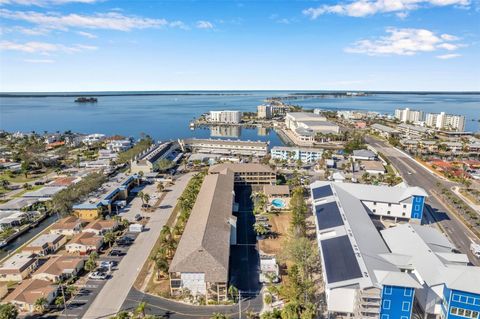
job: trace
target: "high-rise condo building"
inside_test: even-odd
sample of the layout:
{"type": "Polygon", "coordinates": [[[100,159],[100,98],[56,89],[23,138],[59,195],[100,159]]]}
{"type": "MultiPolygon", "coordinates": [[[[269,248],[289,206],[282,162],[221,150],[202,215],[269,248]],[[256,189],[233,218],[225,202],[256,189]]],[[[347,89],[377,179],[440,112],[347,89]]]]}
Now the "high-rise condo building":
{"type": "Polygon", "coordinates": [[[408,108],[404,108],[406,109],[396,109],[395,112],[395,118],[396,118],[402,122],[419,122],[424,120],[424,112],[419,110],[412,110],[408,108]]]}
{"type": "Polygon", "coordinates": [[[426,117],[426,125],[440,129],[454,130],[455,131],[463,132],[465,128],[465,116],[461,115],[446,114],[444,111],[440,113],[428,113],[426,117]]]}

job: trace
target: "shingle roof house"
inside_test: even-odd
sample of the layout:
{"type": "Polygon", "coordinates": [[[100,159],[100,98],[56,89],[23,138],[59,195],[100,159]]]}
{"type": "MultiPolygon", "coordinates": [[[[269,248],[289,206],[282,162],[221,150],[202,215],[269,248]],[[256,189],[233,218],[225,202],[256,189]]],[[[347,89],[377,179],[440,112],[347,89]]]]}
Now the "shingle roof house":
{"type": "Polygon", "coordinates": [[[228,170],[224,173],[211,175],[207,175],[204,180],[172,262],[170,268],[172,293],[178,289],[187,288],[193,293],[205,294],[209,298],[214,298],[221,300],[226,298],[229,269],[230,244],[235,241],[236,233],[236,218],[232,215],[234,178],[232,172],[228,170]],[[192,283],[194,278],[196,282],[194,286],[192,283]]]}

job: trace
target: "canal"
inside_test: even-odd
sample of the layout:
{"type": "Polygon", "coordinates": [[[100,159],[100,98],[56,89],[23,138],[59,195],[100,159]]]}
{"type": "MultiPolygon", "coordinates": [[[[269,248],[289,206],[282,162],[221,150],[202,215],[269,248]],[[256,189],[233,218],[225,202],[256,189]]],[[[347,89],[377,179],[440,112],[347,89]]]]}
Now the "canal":
{"type": "Polygon", "coordinates": [[[34,237],[45,229],[58,219],[57,213],[49,216],[39,223],[38,226],[30,229],[29,230],[13,240],[0,250],[0,259],[2,259],[10,253],[15,250],[34,237]]]}

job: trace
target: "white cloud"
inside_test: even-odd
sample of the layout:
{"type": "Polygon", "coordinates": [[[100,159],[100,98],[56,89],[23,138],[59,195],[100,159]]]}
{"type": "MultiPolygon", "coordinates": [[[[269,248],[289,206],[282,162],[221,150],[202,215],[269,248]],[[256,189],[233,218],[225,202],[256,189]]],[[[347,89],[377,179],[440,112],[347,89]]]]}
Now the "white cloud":
{"type": "Polygon", "coordinates": [[[2,41],[0,44],[0,50],[18,51],[28,53],[38,53],[46,55],[59,52],[72,53],[95,50],[97,49],[97,47],[78,44],[71,46],[66,46],[61,44],[57,44],[44,42],[37,42],[33,41],[29,42],[21,43],[9,41],[2,41]]]}
{"type": "Polygon", "coordinates": [[[12,11],[5,9],[0,9],[0,17],[6,19],[23,21],[38,25],[44,28],[53,29],[66,30],[70,28],[99,29],[105,29],[123,31],[129,31],[135,29],[140,29],[164,27],[169,25],[168,21],[164,19],[156,19],[131,16],[126,16],[117,12],[100,13],[93,15],[87,15],[75,14],[61,15],[54,13],[43,13],[31,11],[24,12],[22,11],[12,11]]]}
{"type": "Polygon", "coordinates": [[[440,55],[436,56],[436,58],[444,60],[449,59],[458,58],[456,57],[461,57],[461,54],[443,54],[445,55],[440,55]]]}
{"type": "Polygon", "coordinates": [[[197,21],[196,27],[200,29],[213,29],[214,27],[214,26],[211,22],[203,20],[199,20],[201,21],[197,21]]]}
{"type": "Polygon", "coordinates": [[[98,37],[94,34],[88,32],[80,31],[75,32],[79,35],[83,36],[87,38],[92,39],[96,38],[98,37]]]}
{"type": "Polygon", "coordinates": [[[50,64],[55,62],[54,60],[50,59],[25,59],[24,62],[38,64],[50,64]]]}
{"type": "Polygon", "coordinates": [[[378,55],[414,55],[420,52],[430,52],[443,49],[448,50],[456,50],[460,45],[453,44],[443,37],[425,29],[409,29],[387,28],[386,31],[388,35],[380,37],[377,39],[363,39],[356,42],[350,47],[346,48],[345,51],[349,53],[359,53],[373,56],[378,55]]]}
{"type": "Polygon", "coordinates": [[[344,15],[354,17],[363,17],[373,15],[379,13],[386,13],[395,12],[401,18],[405,18],[408,11],[417,9],[423,6],[449,6],[453,5],[465,7],[470,4],[470,0],[353,0],[355,1],[341,3],[333,5],[322,5],[318,7],[312,7],[303,10],[303,14],[313,19],[316,19],[322,15],[327,14],[333,14],[344,15]]]}

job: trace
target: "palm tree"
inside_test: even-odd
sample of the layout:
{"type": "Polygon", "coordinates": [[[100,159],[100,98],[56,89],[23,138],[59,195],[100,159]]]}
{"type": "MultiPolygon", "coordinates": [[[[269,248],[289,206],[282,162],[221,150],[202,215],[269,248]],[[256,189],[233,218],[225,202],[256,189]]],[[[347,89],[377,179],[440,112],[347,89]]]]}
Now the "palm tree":
{"type": "Polygon", "coordinates": [[[145,309],[147,305],[146,302],[140,302],[137,306],[134,312],[137,315],[141,318],[145,317],[145,309]]]}
{"type": "Polygon", "coordinates": [[[56,305],[58,309],[59,308],[63,306],[64,306],[64,298],[61,296],[59,296],[55,299],[54,304],[55,302],[55,307],[56,305]]]}
{"type": "Polygon", "coordinates": [[[116,239],[114,232],[110,230],[111,231],[107,231],[104,236],[103,241],[109,245],[109,247],[110,249],[112,245],[115,241],[115,237],[116,239]]]}
{"type": "Polygon", "coordinates": [[[228,289],[228,293],[233,300],[235,300],[235,298],[239,296],[239,292],[238,288],[233,285],[230,285],[228,289]]]}
{"type": "Polygon", "coordinates": [[[159,254],[158,254],[153,257],[153,258],[157,272],[157,280],[160,280],[162,272],[164,274],[168,273],[169,265],[167,259],[159,254]]]}
{"type": "Polygon", "coordinates": [[[8,303],[0,305],[0,318],[5,319],[16,319],[18,315],[18,311],[16,307],[12,304],[11,303],[8,303]]]}
{"type": "Polygon", "coordinates": [[[228,318],[225,314],[219,313],[213,313],[213,315],[209,318],[212,319],[228,319],[228,318]]]}
{"type": "Polygon", "coordinates": [[[258,235],[262,236],[268,234],[269,232],[269,230],[264,223],[256,223],[253,225],[254,229],[254,230],[257,234],[258,235]]]}
{"type": "Polygon", "coordinates": [[[142,191],[141,190],[138,194],[138,196],[141,200],[142,202],[142,207],[144,203],[144,194],[146,194],[142,191]]]}
{"type": "Polygon", "coordinates": [[[145,193],[143,196],[143,200],[144,200],[148,208],[149,202],[151,198],[149,194],[145,193]]]}
{"type": "Polygon", "coordinates": [[[160,194],[161,193],[164,191],[165,187],[163,183],[158,183],[157,186],[157,190],[160,194]]]}
{"type": "Polygon", "coordinates": [[[34,306],[35,310],[40,313],[44,313],[46,307],[48,303],[47,299],[44,297],[40,297],[35,301],[34,306]]]}

